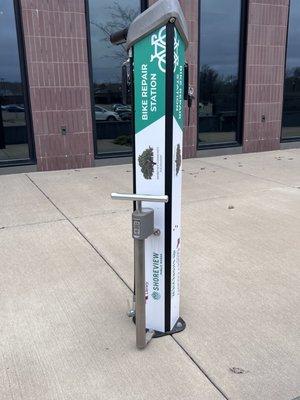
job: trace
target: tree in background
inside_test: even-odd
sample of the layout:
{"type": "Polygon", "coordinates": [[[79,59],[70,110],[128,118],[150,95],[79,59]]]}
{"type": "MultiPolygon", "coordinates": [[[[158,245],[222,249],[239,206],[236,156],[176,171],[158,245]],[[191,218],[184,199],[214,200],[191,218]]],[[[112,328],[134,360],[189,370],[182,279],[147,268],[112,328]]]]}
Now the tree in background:
{"type": "MultiPolygon", "coordinates": [[[[101,32],[102,36],[101,40],[107,42],[111,47],[110,40],[110,35],[115,32],[123,29],[127,28],[130,24],[136,17],[138,15],[138,11],[134,8],[123,6],[122,7],[118,1],[114,1],[111,5],[106,8],[110,14],[110,19],[104,23],[98,22],[91,20],[91,24],[98,28],[101,32]]],[[[120,45],[118,46],[114,46],[114,57],[123,61],[127,57],[127,53],[126,49],[124,45],[120,45]]]]}

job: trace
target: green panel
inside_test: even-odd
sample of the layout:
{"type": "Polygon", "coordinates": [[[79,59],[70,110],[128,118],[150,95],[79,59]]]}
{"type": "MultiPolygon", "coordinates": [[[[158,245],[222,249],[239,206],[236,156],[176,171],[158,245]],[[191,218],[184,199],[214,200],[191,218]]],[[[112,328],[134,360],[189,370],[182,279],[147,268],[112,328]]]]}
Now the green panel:
{"type": "Polygon", "coordinates": [[[185,46],[183,41],[181,37],[176,28],[175,27],[174,50],[174,91],[173,110],[173,114],[182,130],[183,129],[184,121],[184,75],[185,53],[185,46]]]}
{"type": "Polygon", "coordinates": [[[166,49],[166,28],[164,26],[146,37],[134,45],[134,83],[135,105],[135,128],[136,134],[142,130],[165,115],[165,71],[166,49]]]}

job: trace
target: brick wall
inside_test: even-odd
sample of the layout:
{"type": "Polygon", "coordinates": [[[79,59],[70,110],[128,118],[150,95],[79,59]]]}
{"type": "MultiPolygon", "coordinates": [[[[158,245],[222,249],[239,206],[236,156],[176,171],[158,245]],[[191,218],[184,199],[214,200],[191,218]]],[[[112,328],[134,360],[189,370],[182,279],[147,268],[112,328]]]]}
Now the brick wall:
{"type": "MultiPolygon", "coordinates": [[[[93,165],[94,156],[86,34],[85,9],[84,0],[20,0],[25,40],[25,48],[27,61],[35,143],[38,169],[45,170],[88,167],[93,165]],[[67,131],[66,135],[62,135],[61,130],[65,126],[67,131]]],[[[280,144],[286,41],[289,0],[249,0],[245,81],[245,101],[243,147],[244,152],[271,150],[279,148],[280,144]],[[266,122],[261,122],[264,115],[266,122]]],[[[188,25],[190,44],[186,54],[190,69],[190,83],[197,96],[198,38],[198,0],[180,0],[188,25]]],[[[195,157],[197,149],[197,98],[193,104],[189,126],[185,126],[183,152],[184,158],[195,157]]],[[[188,118],[188,111],[186,106],[186,125],[188,118]]],[[[156,0],[149,0],[149,5],[153,4],[156,0]]]]}
{"type": "Polygon", "coordinates": [[[278,149],[280,145],[282,110],[285,58],[285,52],[287,32],[288,12],[289,0],[249,0],[246,69],[245,103],[244,122],[244,139],[243,150],[246,152],[261,151],[278,149]],[[261,122],[263,114],[265,117],[265,122],[261,122]]]}
{"type": "MultiPolygon", "coordinates": [[[[197,77],[198,55],[198,0],[179,0],[187,22],[189,33],[189,46],[186,55],[190,70],[189,72],[190,84],[194,90],[194,94],[197,98],[197,77]]],[[[195,99],[190,112],[190,123],[187,127],[188,115],[188,110],[186,105],[185,120],[186,124],[184,130],[183,153],[183,158],[190,158],[196,156],[197,146],[197,106],[198,102],[196,97],[195,99]]],[[[157,0],[149,0],[149,5],[152,5],[157,0]]]]}
{"type": "Polygon", "coordinates": [[[84,0],[20,0],[25,40],[25,48],[27,61],[33,124],[38,170],[47,170],[89,167],[93,165],[94,156],[89,81],[89,75],[87,55],[85,12],[84,0]],[[61,129],[66,126],[66,135],[62,135],[61,129]]]}

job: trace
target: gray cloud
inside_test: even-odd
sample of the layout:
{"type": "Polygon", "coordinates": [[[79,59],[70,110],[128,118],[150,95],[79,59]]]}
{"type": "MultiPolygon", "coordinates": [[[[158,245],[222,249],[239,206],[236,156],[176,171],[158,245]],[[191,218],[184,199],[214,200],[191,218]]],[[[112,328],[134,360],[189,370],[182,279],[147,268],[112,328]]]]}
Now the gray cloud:
{"type": "Polygon", "coordinates": [[[4,79],[6,81],[20,81],[20,74],[19,57],[14,12],[13,1],[9,0],[1,0],[0,7],[0,75],[0,79],[4,79]]]}

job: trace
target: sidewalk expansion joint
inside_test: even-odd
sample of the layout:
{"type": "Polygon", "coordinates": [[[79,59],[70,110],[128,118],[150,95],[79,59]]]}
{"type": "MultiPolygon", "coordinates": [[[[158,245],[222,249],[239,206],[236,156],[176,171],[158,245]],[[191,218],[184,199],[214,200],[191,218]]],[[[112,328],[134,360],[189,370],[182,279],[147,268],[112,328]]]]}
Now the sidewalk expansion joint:
{"type": "Polygon", "coordinates": [[[225,195],[217,195],[205,198],[192,200],[188,200],[184,199],[182,202],[183,207],[186,205],[211,201],[220,200],[232,199],[232,197],[237,198],[242,198],[248,195],[254,195],[258,193],[268,192],[273,190],[277,188],[269,188],[255,189],[247,193],[236,193],[232,192],[225,195]]]}
{"type": "Polygon", "coordinates": [[[178,342],[178,340],[173,336],[175,335],[171,335],[176,344],[178,345],[187,356],[190,360],[199,370],[206,378],[215,388],[226,400],[230,400],[228,396],[225,393],[220,387],[199,364],[191,355],[183,346],[183,345],[178,342]]]}
{"type": "Polygon", "coordinates": [[[56,218],[58,219],[54,219],[46,221],[32,222],[21,224],[12,225],[4,226],[0,226],[0,230],[5,230],[9,229],[25,227],[30,226],[42,225],[51,223],[56,222],[64,221],[66,219],[64,218],[56,218]]]}
{"type": "Polygon", "coordinates": [[[75,220],[88,218],[92,217],[105,216],[110,215],[127,213],[132,211],[132,209],[121,209],[119,210],[114,209],[110,210],[106,210],[102,212],[98,212],[89,214],[74,216],[70,218],[73,220],[75,220]]]}
{"type": "Polygon", "coordinates": [[[133,292],[129,285],[127,283],[113,267],[105,257],[105,256],[101,254],[99,250],[90,241],[80,230],[66,214],[62,211],[46,193],[37,185],[31,177],[26,174],[25,174],[27,177],[31,182],[46,198],[56,209],[72,226],[80,235],[92,248],[116,275],[125,285],[131,292],[133,292]]]}
{"type": "MultiPolygon", "coordinates": [[[[110,263],[90,241],[80,230],[72,221],[51,199],[29,176],[25,174],[31,182],[46,198],[57,210],[72,226],[79,234],[92,248],[111,270],[123,283],[129,290],[133,293],[132,289],[127,283],[113,267],[110,263]]],[[[182,350],[199,371],[199,372],[203,374],[206,378],[214,387],[226,400],[230,400],[229,398],[207,373],[195,360],[183,346],[177,341],[173,335],[170,335],[174,341],[182,350]]]]}
{"type": "Polygon", "coordinates": [[[295,188],[295,186],[291,185],[278,181],[264,177],[262,177],[252,174],[248,172],[245,172],[241,170],[237,170],[231,167],[217,164],[214,163],[209,161],[204,160],[206,161],[201,160],[203,163],[214,167],[228,170],[231,172],[235,172],[242,175],[250,176],[253,178],[264,181],[269,182],[285,187],[291,188],[295,188]]]}

